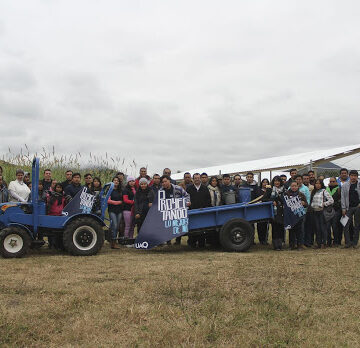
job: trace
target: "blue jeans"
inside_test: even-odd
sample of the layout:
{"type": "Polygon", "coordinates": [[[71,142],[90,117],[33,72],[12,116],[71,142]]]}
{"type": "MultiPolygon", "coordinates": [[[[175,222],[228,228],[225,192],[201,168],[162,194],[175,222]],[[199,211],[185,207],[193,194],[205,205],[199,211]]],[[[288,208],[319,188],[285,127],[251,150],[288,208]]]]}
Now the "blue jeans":
{"type": "Polygon", "coordinates": [[[316,241],[318,245],[326,245],[327,243],[327,230],[323,212],[322,210],[320,211],[313,211],[313,226],[315,230],[316,237],[316,241]]]}
{"type": "Polygon", "coordinates": [[[341,210],[336,210],[335,213],[334,217],[326,223],[327,227],[328,239],[328,245],[332,245],[331,230],[332,228],[333,238],[333,244],[337,245],[341,245],[342,233],[341,227],[339,222],[341,217],[341,210]]]}
{"type": "Polygon", "coordinates": [[[111,237],[113,240],[117,238],[117,234],[118,232],[121,219],[122,215],[122,212],[119,213],[109,212],[110,222],[111,237]]]}

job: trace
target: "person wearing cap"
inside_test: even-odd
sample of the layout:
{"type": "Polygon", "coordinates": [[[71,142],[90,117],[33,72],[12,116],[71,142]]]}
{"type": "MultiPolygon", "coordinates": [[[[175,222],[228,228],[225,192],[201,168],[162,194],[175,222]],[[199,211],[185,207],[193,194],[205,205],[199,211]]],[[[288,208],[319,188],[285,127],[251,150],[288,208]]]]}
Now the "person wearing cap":
{"type": "MultiPolygon", "coordinates": [[[[133,210],[134,204],[134,198],[136,193],[135,184],[135,178],[131,176],[127,176],[127,184],[123,192],[123,216],[125,225],[124,236],[126,238],[133,239],[134,231],[134,208],[133,210]]],[[[139,183],[141,179],[143,181],[148,179],[144,178],[140,178],[139,183]]]]}
{"type": "Polygon", "coordinates": [[[29,187],[29,186],[31,183],[31,176],[29,172],[25,172],[24,175],[24,176],[23,180],[25,184],[29,187]]]}
{"type": "Polygon", "coordinates": [[[27,202],[30,195],[30,191],[29,187],[25,184],[23,180],[24,176],[24,171],[21,169],[17,169],[16,172],[16,180],[10,182],[8,189],[9,193],[9,201],[12,202],[20,202],[25,203],[27,202]]]}

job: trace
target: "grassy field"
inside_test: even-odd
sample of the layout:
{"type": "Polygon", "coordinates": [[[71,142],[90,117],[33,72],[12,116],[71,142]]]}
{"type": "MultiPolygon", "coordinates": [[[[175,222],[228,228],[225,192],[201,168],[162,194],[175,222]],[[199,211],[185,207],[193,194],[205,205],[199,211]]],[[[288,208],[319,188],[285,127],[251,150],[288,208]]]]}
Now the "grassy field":
{"type": "Polygon", "coordinates": [[[334,347],[353,347],[360,345],[360,252],[356,250],[335,249],[274,252],[265,247],[256,246],[246,253],[227,253],[211,250],[191,251],[185,245],[159,248],[152,251],[141,251],[124,247],[120,250],[111,250],[107,242],[98,256],[84,258],[73,257],[45,248],[33,252],[24,259],[0,259],[0,346],[5,347],[70,347],[74,346],[93,347],[182,347],[230,347],[247,346],[258,347],[311,346],[334,347]]]}

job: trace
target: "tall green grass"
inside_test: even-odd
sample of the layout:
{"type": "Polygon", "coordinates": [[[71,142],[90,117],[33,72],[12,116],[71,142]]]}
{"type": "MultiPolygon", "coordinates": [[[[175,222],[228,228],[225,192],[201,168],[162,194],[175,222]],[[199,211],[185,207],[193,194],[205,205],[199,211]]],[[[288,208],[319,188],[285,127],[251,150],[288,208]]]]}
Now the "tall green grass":
{"type": "Polygon", "coordinates": [[[130,164],[126,164],[126,160],[117,156],[111,156],[106,153],[104,155],[95,155],[90,152],[88,155],[79,152],[65,155],[57,154],[54,146],[49,150],[43,147],[41,152],[31,152],[28,146],[25,143],[24,148],[21,148],[19,153],[15,153],[9,148],[7,153],[0,156],[0,164],[3,169],[3,176],[8,183],[16,178],[15,172],[19,168],[31,173],[32,167],[32,162],[34,157],[39,157],[40,161],[40,178],[42,178],[44,169],[51,169],[52,173],[52,178],[58,181],[65,181],[65,171],[72,170],[81,173],[82,177],[87,173],[89,173],[100,178],[103,183],[109,182],[119,170],[125,173],[132,172],[136,172],[137,163],[133,160],[130,164]]]}

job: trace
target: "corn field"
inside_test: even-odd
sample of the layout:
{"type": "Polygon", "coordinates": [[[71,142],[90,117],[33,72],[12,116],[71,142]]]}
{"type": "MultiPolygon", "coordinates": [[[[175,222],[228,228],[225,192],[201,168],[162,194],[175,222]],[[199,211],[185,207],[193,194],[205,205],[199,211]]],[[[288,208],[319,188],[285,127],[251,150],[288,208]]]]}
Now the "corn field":
{"type": "Polygon", "coordinates": [[[0,165],[3,169],[3,176],[8,183],[16,178],[15,172],[19,168],[31,173],[33,157],[39,157],[40,161],[40,178],[42,178],[44,169],[50,169],[52,172],[52,178],[58,181],[65,181],[65,171],[70,170],[81,173],[82,177],[87,173],[91,173],[93,177],[98,176],[103,183],[111,181],[114,175],[120,171],[128,175],[137,173],[137,165],[134,159],[129,164],[126,159],[118,156],[112,156],[107,153],[105,155],[87,154],[83,154],[79,152],[65,155],[56,153],[54,145],[50,150],[43,147],[41,152],[31,152],[26,143],[19,153],[15,153],[9,148],[7,153],[0,156],[0,165]]]}

